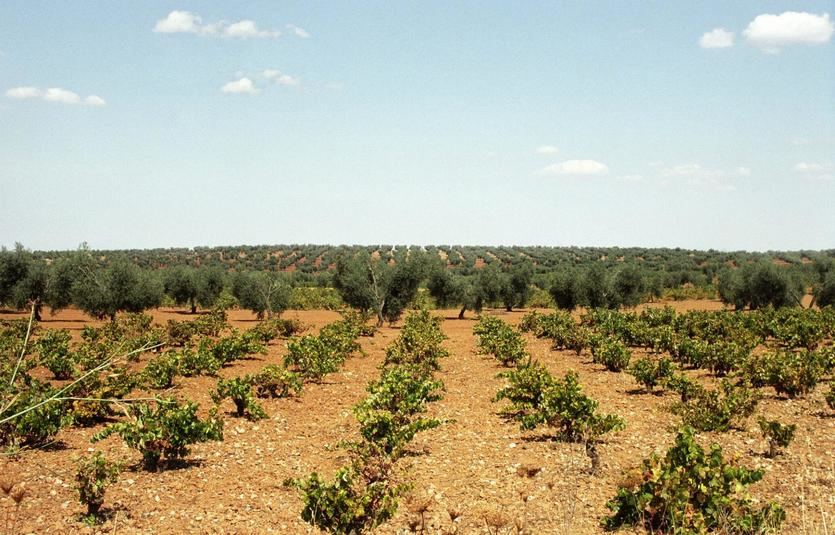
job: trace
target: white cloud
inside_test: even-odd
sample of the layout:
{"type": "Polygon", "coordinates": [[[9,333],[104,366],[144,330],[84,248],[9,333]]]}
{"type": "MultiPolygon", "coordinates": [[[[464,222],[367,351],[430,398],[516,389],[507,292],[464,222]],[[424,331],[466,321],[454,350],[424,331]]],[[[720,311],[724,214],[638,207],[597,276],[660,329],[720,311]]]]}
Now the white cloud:
{"type": "Polygon", "coordinates": [[[820,173],[826,171],[832,166],[830,165],[814,162],[800,162],[793,167],[794,171],[800,173],[820,173]]]}
{"type": "Polygon", "coordinates": [[[732,180],[739,177],[746,177],[751,175],[751,169],[740,165],[732,170],[714,169],[704,167],[697,163],[687,163],[661,168],[659,173],[662,178],[658,183],[663,186],[669,186],[675,182],[682,183],[688,186],[700,188],[709,188],[720,191],[733,191],[737,189],[732,180]]]}
{"type": "Polygon", "coordinates": [[[96,95],[89,95],[84,99],[84,103],[89,106],[102,107],[106,105],[106,101],[102,98],[96,95]]]}
{"type": "Polygon", "coordinates": [[[559,149],[557,147],[549,145],[539,146],[536,150],[536,154],[549,155],[559,153],[559,149]]]}
{"type": "Polygon", "coordinates": [[[565,160],[567,161],[553,164],[542,169],[539,174],[552,175],[571,175],[578,176],[599,175],[608,173],[608,166],[602,163],[592,160],[565,160]]]}
{"type": "Polygon", "coordinates": [[[255,94],[259,93],[259,89],[256,87],[251,79],[247,77],[244,77],[237,80],[228,82],[221,87],[221,91],[225,93],[238,94],[255,94]]]}
{"type": "Polygon", "coordinates": [[[267,69],[262,72],[262,76],[268,80],[273,81],[279,85],[288,86],[296,86],[300,84],[300,79],[297,77],[283,73],[281,71],[273,69],[267,69]]]}
{"type": "Polygon", "coordinates": [[[220,21],[212,23],[204,23],[202,18],[198,14],[187,11],[174,11],[170,12],[164,19],[157,21],[153,30],[157,33],[187,33],[204,36],[224,37],[245,39],[250,38],[273,38],[281,35],[278,30],[261,30],[254,21],[247,19],[235,22],[220,21]]]}
{"type": "Polygon", "coordinates": [[[230,37],[241,38],[258,38],[277,37],[281,34],[276,30],[263,30],[259,29],[254,21],[250,20],[243,20],[231,24],[223,29],[223,35],[230,37]]]}
{"type": "Polygon", "coordinates": [[[699,40],[699,45],[703,48],[709,49],[720,48],[728,48],[734,46],[734,33],[723,28],[716,28],[703,34],[699,40]]]}
{"type": "Polygon", "coordinates": [[[43,96],[42,91],[36,87],[27,86],[25,87],[18,87],[9,89],[5,92],[5,96],[16,99],[39,98],[43,96]]]}
{"type": "Polygon", "coordinates": [[[75,92],[59,88],[50,88],[46,90],[43,98],[48,101],[69,104],[76,104],[81,102],[81,97],[75,92]]]}
{"type": "Polygon", "coordinates": [[[311,37],[309,33],[304,29],[300,27],[296,26],[292,24],[289,24],[285,27],[295,35],[295,36],[306,39],[311,37]]]}
{"type": "Polygon", "coordinates": [[[203,24],[200,16],[187,11],[178,11],[176,10],[169,13],[166,18],[157,21],[153,31],[159,33],[202,33],[206,28],[203,24]]]}
{"type": "Polygon", "coordinates": [[[96,95],[90,95],[83,99],[75,92],[61,88],[49,88],[45,91],[33,86],[24,86],[8,89],[5,93],[6,97],[18,99],[28,99],[33,98],[42,99],[46,101],[67,104],[85,104],[89,106],[102,107],[106,105],[106,101],[102,98],[96,95]]]}
{"type": "Polygon", "coordinates": [[[779,52],[781,47],[797,44],[804,44],[811,45],[828,43],[835,32],[835,26],[831,20],[829,14],[817,15],[812,13],[787,11],[779,15],[769,14],[758,15],[747,27],[743,32],[749,43],[771,53],[779,52]]]}

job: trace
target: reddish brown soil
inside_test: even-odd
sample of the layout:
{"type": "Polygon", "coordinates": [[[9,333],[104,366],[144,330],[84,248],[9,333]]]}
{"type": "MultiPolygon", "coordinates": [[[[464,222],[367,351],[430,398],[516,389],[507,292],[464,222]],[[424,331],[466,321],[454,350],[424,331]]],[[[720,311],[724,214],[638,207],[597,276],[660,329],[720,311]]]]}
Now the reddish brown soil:
{"type": "MultiPolygon", "coordinates": [[[[299,518],[301,503],[296,492],[282,486],[284,479],[303,476],[314,470],[329,476],[347,457],[336,445],[341,440],[356,438],[356,424],[350,408],[364,396],[365,385],[377,377],[386,346],[400,334],[398,328],[384,327],[375,337],[360,339],[366,355],[349,359],[342,371],[329,376],[323,384],[308,384],[299,399],[266,400],[263,404],[271,418],[257,422],[227,416],[224,441],[193,446],[190,466],[151,474],[132,467],[140,458],[117,438],[90,445],[89,438],[97,429],[66,429],[59,434],[60,446],[48,451],[26,451],[0,460],[0,476],[20,482],[28,492],[16,516],[10,498],[0,498],[3,533],[82,533],[94,531],[75,520],[82,511],[73,490],[73,459],[96,448],[130,466],[107,492],[106,501],[113,517],[98,530],[104,533],[317,533],[299,518]]],[[[514,521],[527,521],[528,533],[600,534],[599,521],[619,483],[653,451],[663,451],[671,442],[677,419],[665,409],[675,400],[672,395],[656,396],[639,393],[631,375],[610,373],[590,362],[590,355],[551,350],[547,341],[529,338],[529,350],[556,374],[576,369],[587,393],[600,401],[602,411],[619,413],[628,423],[625,431],[612,435],[600,448],[603,468],[597,477],[588,473],[588,461],[581,446],[544,440],[541,433],[521,433],[517,425],[501,420],[491,399],[503,383],[495,375],[502,370],[493,359],[475,354],[473,319],[457,320],[455,311],[446,311],[443,329],[450,338],[445,344],[451,354],[439,375],[446,384],[446,397],[432,406],[433,413],[452,422],[417,436],[411,454],[398,461],[399,477],[412,483],[415,497],[433,497],[426,519],[432,534],[450,525],[447,508],[460,509],[459,534],[486,533],[485,516],[504,516],[509,523],[504,533],[510,533],[514,521]],[[533,479],[517,475],[520,466],[543,469],[533,479]]],[[[772,460],[761,456],[766,447],[753,420],[745,431],[705,435],[704,440],[716,441],[745,465],[763,467],[767,475],[751,489],[756,498],[781,500],[789,514],[784,533],[835,533],[835,417],[826,409],[821,388],[806,399],[788,401],[766,390],[757,414],[799,424],[795,440],[785,455],[772,460]]],[[[179,379],[171,394],[209,406],[215,378],[179,379]]],[[[220,373],[225,377],[256,371],[267,363],[279,363],[286,350],[283,340],[269,346],[269,354],[234,363],[220,373]]],[[[43,323],[45,327],[79,330],[88,319],[75,311],[65,311],[43,323]]],[[[395,518],[379,529],[378,533],[408,533],[409,505],[405,500],[395,518]]],[[[339,318],[337,313],[322,311],[286,313],[316,327],[339,318]]],[[[677,310],[722,308],[718,302],[671,302],[677,310]]],[[[235,311],[230,315],[234,327],[245,328],[253,324],[250,314],[235,311]]],[[[155,311],[156,321],[189,318],[175,310],[155,311]]],[[[524,314],[493,312],[513,324],[524,314]]]]}

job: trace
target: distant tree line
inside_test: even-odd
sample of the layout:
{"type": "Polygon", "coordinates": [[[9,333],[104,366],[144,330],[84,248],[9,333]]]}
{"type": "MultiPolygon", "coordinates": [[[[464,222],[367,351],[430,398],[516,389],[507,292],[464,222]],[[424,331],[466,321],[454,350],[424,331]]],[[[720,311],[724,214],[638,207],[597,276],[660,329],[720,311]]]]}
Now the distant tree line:
{"type": "Polygon", "coordinates": [[[462,318],[468,310],[478,313],[485,307],[502,306],[508,311],[527,306],[533,292],[548,293],[555,307],[570,310],[578,307],[599,308],[631,307],[682,288],[700,288],[737,309],[799,305],[809,289],[813,294],[813,303],[820,306],[835,305],[835,252],[803,252],[801,263],[784,260],[792,255],[740,253],[732,256],[707,251],[694,268],[692,254],[668,254],[671,250],[640,250],[651,262],[616,255],[624,250],[570,249],[547,249],[553,255],[571,253],[575,258],[547,271],[533,256],[537,248],[503,248],[489,249],[452,247],[391,248],[381,255],[381,247],[342,247],[338,256],[324,256],[331,249],[311,246],[285,249],[316,256],[317,263],[330,262],[328,270],[313,274],[305,271],[284,272],[278,269],[244,270],[230,269],[218,262],[167,265],[151,268],[135,259],[144,257],[141,251],[102,254],[83,246],[75,251],[46,255],[17,246],[12,250],[0,249],[0,304],[18,310],[29,309],[39,319],[45,306],[56,312],[71,305],[97,318],[114,318],[119,312],[136,312],[156,307],[165,302],[188,308],[193,313],[220,305],[219,300],[230,300],[261,317],[279,314],[290,306],[292,289],[300,287],[334,288],[345,304],[374,315],[379,323],[396,321],[423,289],[440,308],[456,308],[462,318]],[[492,260],[470,270],[457,269],[449,260],[450,251],[475,251],[492,260]],[[721,266],[714,264],[715,258],[727,258],[721,266]],[[658,255],[668,259],[659,265],[658,255]]]}

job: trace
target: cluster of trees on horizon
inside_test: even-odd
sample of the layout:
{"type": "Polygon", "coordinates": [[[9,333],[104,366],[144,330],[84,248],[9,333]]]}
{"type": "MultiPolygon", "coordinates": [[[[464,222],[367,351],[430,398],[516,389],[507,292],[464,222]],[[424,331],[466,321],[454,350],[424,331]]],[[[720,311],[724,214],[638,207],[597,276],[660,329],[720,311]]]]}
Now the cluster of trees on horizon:
{"type": "Polygon", "coordinates": [[[253,265],[253,251],[204,249],[101,252],[82,247],[75,251],[45,253],[29,251],[19,244],[12,250],[0,249],[0,304],[17,310],[30,309],[38,319],[45,305],[54,311],[73,306],[97,318],[114,318],[118,312],[139,312],[166,303],[189,307],[191,311],[235,304],[260,316],[276,314],[290,307],[293,290],[309,288],[332,289],[342,303],[376,316],[378,323],[393,322],[422,295],[430,295],[437,307],[460,309],[459,318],[468,310],[479,312],[485,307],[502,306],[509,310],[526,306],[533,296],[539,307],[545,294],[548,305],[563,309],[633,307],[640,303],[689,290],[691,296],[718,297],[736,309],[800,305],[804,295],[811,291],[814,305],[825,306],[835,304],[835,251],[806,251],[799,253],[727,253],[665,249],[566,248],[390,247],[347,246],[332,248],[317,246],[281,246],[296,258],[317,258],[294,265],[313,266],[314,270],[298,269],[287,272],[272,247],[252,248],[278,262],[253,265]],[[217,250],[239,261],[230,264],[211,260],[217,250]],[[456,257],[473,263],[449,261],[452,255],[465,251],[456,257]]]}

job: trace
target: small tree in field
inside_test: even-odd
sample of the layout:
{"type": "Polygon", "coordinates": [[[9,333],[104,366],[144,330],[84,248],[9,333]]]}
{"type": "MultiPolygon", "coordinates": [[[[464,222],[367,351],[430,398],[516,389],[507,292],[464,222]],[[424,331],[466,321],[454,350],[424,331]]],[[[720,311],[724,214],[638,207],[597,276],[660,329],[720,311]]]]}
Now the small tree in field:
{"type": "Polygon", "coordinates": [[[443,267],[433,270],[426,284],[430,294],[435,300],[438,307],[445,308],[460,307],[458,318],[463,320],[466,310],[472,310],[478,313],[482,310],[483,301],[477,288],[469,278],[452,274],[443,267]]]}
{"type": "Polygon", "coordinates": [[[617,308],[620,304],[619,296],[613,287],[611,278],[605,267],[599,263],[595,263],[585,273],[582,281],[583,295],[582,304],[590,308],[617,308]]]}
{"type": "Polygon", "coordinates": [[[160,305],[163,292],[163,285],[154,274],[126,261],[117,261],[106,267],[93,267],[88,264],[80,269],[81,274],[72,286],[73,302],[85,312],[98,318],[108,317],[114,320],[118,312],[140,312],[160,305]]]}
{"type": "Polygon", "coordinates": [[[634,307],[640,303],[646,290],[646,284],[643,274],[640,269],[634,266],[626,266],[617,273],[614,278],[613,284],[615,292],[618,296],[620,304],[630,307],[634,307]]]}
{"type": "Polygon", "coordinates": [[[581,282],[575,273],[571,272],[559,272],[553,278],[549,292],[553,299],[558,309],[567,310],[572,310],[576,308],[581,304],[583,297],[583,290],[581,282]]]}
{"type": "Polygon", "coordinates": [[[334,278],[334,285],[345,303],[364,312],[370,311],[376,313],[378,327],[385,321],[394,322],[401,316],[403,311],[416,295],[425,270],[423,260],[405,258],[393,265],[381,260],[362,255],[351,257],[341,257],[337,262],[334,278]]]}
{"type": "Polygon", "coordinates": [[[504,274],[504,285],[502,293],[502,300],[505,307],[508,312],[515,307],[519,308],[526,306],[530,293],[530,285],[533,274],[533,270],[530,264],[526,263],[512,267],[508,272],[504,274]]]}
{"type": "Polygon", "coordinates": [[[271,272],[249,272],[237,274],[233,281],[232,292],[242,308],[253,311],[259,319],[265,316],[269,318],[274,314],[280,315],[288,307],[290,299],[290,288],[280,274],[271,272]]]}
{"type": "Polygon", "coordinates": [[[718,288],[720,297],[725,303],[733,304],[736,309],[740,310],[747,306],[752,309],[762,308],[770,305],[776,308],[787,306],[796,306],[800,304],[804,291],[802,283],[792,273],[785,269],[768,262],[763,262],[756,264],[751,264],[735,270],[727,269],[720,274],[718,288]]]}
{"type": "Polygon", "coordinates": [[[172,298],[177,305],[185,305],[189,306],[192,314],[196,313],[198,305],[204,308],[208,308],[214,305],[223,289],[223,272],[217,268],[194,268],[183,266],[175,266],[167,270],[164,277],[165,292],[172,298]]]}

